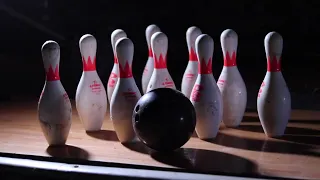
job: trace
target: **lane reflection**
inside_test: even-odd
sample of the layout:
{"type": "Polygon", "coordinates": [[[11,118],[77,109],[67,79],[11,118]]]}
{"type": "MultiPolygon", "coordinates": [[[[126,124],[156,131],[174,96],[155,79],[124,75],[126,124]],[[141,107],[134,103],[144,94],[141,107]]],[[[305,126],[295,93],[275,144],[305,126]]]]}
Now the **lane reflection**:
{"type": "MultiPolygon", "coordinates": [[[[240,137],[235,135],[231,135],[223,132],[219,132],[216,138],[209,141],[208,142],[234,148],[249,150],[256,151],[289,154],[304,155],[320,157],[320,154],[315,151],[320,148],[313,144],[318,144],[320,140],[320,136],[314,136],[310,138],[312,136],[307,136],[291,134],[287,134],[282,137],[277,139],[287,140],[285,141],[276,141],[276,139],[270,138],[265,137],[264,139],[253,139],[244,137],[240,137]]],[[[253,131],[263,133],[261,126],[257,125],[241,125],[238,129],[246,131],[250,130],[253,131]]],[[[300,132],[307,131],[311,134],[317,132],[313,129],[308,130],[301,128],[296,128],[288,127],[288,130],[285,132],[295,132],[293,131],[300,132]]]]}
{"type": "Polygon", "coordinates": [[[90,154],[85,150],[78,147],[67,145],[63,145],[65,146],[49,146],[46,150],[47,153],[53,157],[66,158],[73,158],[82,159],[86,160],[89,159],[90,154]]]}
{"type": "Polygon", "coordinates": [[[156,160],[163,163],[177,167],[183,168],[189,170],[211,173],[219,174],[223,173],[242,175],[250,175],[257,174],[257,165],[251,161],[238,156],[226,153],[215,151],[205,150],[201,149],[185,148],[181,148],[174,152],[165,154],[161,153],[152,151],[151,157],[156,160]]]}

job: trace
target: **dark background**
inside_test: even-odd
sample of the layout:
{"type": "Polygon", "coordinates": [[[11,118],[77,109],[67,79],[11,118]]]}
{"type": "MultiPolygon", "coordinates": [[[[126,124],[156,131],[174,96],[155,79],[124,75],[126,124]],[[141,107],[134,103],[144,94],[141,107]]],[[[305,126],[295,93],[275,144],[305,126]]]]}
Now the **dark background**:
{"type": "Polygon", "coordinates": [[[124,30],[135,45],[135,52],[133,64],[133,72],[138,86],[141,91],[141,77],[148,55],[148,51],[145,36],[145,30],[148,25],[156,23],[169,38],[168,61],[168,69],[176,85],[180,89],[182,76],[188,62],[188,54],[185,36],[187,28],[191,26],[198,26],[205,33],[209,34],[215,41],[213,64],[214,77],[218,79],[223,65],[220,36],[223,30],[230,28],[236,31],[239,37],[239,42],[237,59],[238,67],[247,86],[248,94],[248,108],[256,108],[256,98],[258,90],[266,72],[266,61],[263,42],[266,34],[271,31],[277,31],[283,36],[284,44],[282,64],[284,76],[291,92],[293,108],[314,109],[320,109],[320,90],[319,72],[320,62],[319,25],[320,19],[320,1],[316,0],[304,1],[300,0],[282,1],[263,0],[259,1],[252,0],[240,1],[232,0],[214,1],[136,1],[124,1],[64,0],[34,0],[30,1],[14,0],[0,0],[0,80],[1,84],[0,101],[9,101],[37,100],[44,84],[45,76],[40,50],[43,43],[47,40],[55,40],[60,44],[61,50],[60,73],[61,80],[69,96],[73,99],[82,73],[82,63],[78,43],[81,36],[87,33],[94,35],[98,41],[97,62],[97,71],[106,87],[113,64],[113,57],[110,37],[113,30],[119,28],[124,30]]]}

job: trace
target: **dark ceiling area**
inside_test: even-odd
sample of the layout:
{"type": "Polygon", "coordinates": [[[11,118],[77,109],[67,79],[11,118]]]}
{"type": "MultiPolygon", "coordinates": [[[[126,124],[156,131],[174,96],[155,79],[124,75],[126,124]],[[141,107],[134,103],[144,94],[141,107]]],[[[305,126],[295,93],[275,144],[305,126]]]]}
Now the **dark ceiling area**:
{"type": "Polygon", "coordinates": [[[291,92],[301,99],[306,96],[317,96],[320,85],[318,68],[320,67],[320,29],[319,25],[320,19],[320,1],[313,0],[307,1],[298,0],[286,1],[265,0],[257,1],[252,0],[242,1],[231,0],[219,1],[138,1],[123,1],[55,0],[35,0],[31,1],[13,0],[0,0],[0,20],[1,24],[0,33],[0,50],[1,74],[0,79],[2,83],[1,100],[9,100],[27,98],[35,98],[39,96],[45,80],[40,48],[46,40],[56,40],[61,47],[60,73],[62,82],[70,97],[73,98],[82,72],[82,65],[78,43],[81,36],[88,33],[94,35],[98,41],[97,62],[97,70],[102,81],[106,84],[113,65],[113,57],[110,36],[113,30],[120,28],[124,30],[133,41],[135,50],[133,65],[133,71],[137,85],[141,90],[141,77],[148,53],[145,35],[145,28],[151,24],[157,24],[168,37],[169,41],[168,56],[168,69],[179,90],[182,76],[188,61],[188,56],[185,33],[189,26],[198,26],[205,33],[210,35],[214,40],[213,69],[215,79],[219,77],[223,63],[220,42],[220,35],[224,29],[231,28],[238,33],[239,41],[237,61],[240,72],[247,86],[249,95],[249,101],[256,101],[257,92],[266,72],[266,61],[263,43],[265,35],[271,31],[277,31],[283,36],[284,44],[282,63],[283,73],[291,92]]]}

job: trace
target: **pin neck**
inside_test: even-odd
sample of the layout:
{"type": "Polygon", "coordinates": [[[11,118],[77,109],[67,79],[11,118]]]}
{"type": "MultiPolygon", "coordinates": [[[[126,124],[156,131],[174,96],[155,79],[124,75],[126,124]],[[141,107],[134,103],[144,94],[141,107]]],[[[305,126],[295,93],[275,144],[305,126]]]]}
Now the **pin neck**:
{"type": "Polygon", "coordinates": [[[167,59],[166,55],[162,55],[161,53],[158,59],[157,57],[154,53],[154,68],[156,69],[160,69],[167,68],[167,59]]]}
{"type": "Polygon", "coordinates": [[[280,56],[279,61],[276,56],[270,57],[269,55],[267,58],[267,71],[272,72],[277,72],[281,71],[281,58],[280,56]]]}
{"type": "Polygon", "coordinates": [[[59,72],[59,68],[58,63],[55,67],[54,71],[52,67],[50,64],[48,71],[46,71],[46,80],[49,81],[53,81],[60,80],[59,72]]]}
{"type": "Polygon", "coordinates": [[[201,74],[212,74],[212,57],[210,57],[208,61],[208,63],[206,63],[206,62],[203,57],[203,59],[202,59],[200,63],[198,63],[198,73],[201,74]]]}
{"type": "Polygon", "coordinates": [[[93,57],[93,59],[92,61],[90,56],[89,55],[88,60],[85,60],[84,56],[83,58],[82,56],[83,67],[83,71],[95,71],[96,69],[96,56],[93,57]]]}
{"type": "Polygon", "coordinates": [[[114,64],[119,64],[118,59],[115,54],[114,56],[114,64]]]}
{"type": "Polygon", "coordinates": [[[148,55],[149,57],[153,57],[152,47],[151,49],[149,46],[148,51],[148,55]]]}
{"type": "Polygon", "coordinates": [[[194,48],[190,48],[189,55],[189,61],[198,61],[197,55],[196,54],[194,50],[194,48]]]}
{"type": "Polygon", "coordinates": [[[119,62],[119,74],[120,78],[128,78],[133,77],[132,73],[132,69],[131,64],[130,66],[127,60],[124,66],[124,68],[119,62]]]}
{"type": "Polygon", "coordinates": [[[231,57],[230,54],[227,50],[225,57],[224,55],[224,66],[231,67],[231,66],[235,66],[237,65],[236,62],[236,53],[237,52],[233,51],[231,57]]]}

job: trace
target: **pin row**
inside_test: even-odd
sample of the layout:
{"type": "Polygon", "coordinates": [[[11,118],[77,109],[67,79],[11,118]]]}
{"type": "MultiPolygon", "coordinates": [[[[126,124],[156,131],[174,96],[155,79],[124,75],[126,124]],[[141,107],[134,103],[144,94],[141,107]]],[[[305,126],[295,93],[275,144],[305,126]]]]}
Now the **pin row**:
{"type": "MultiPolygon", "coordinates": [[[[220,39],[224,60],[224,66],[217,82],[214,78],[212,72],[212,58],[214,50],[214,41],[208,34],[204,34],[198,27],[192,26],[186,31],[186,37],[189,54],[189,61],[183,76],[181,84],[181,92],[189,98],[195,108],[197,116],[196,132],[200,139],[214,138],[218,132],[221,121],[228,127],[237,127],[242,121],[246,107],[247,99],[247,90],[236,63],[238,40],[238,35],[233,29],[227,29],[221,34],[220,39]]],[[[76,108],[80,119],[86,131],[97,131],[101,129],[107,109],[110,108],[110,117],[112,121],[117,135],[120,142],[126,142],[137,139],[132,127],[132,115],[135,104],[142,96],[133,77],[132,70],[132,64],[135,46],[124,30],[118,29],[111,33],[111,41],[114,58],[114,65],[111,72],[106,90],[96,70],[96,60],[97,42],[94,36],[87,34],[80,38],[79,45],[83,66],[83,72],[76,91],[76,108]]],[[[283,42],[281,35],[276,32],[269,32],[265,38],[265,48],[267,60],[267,72],[258,93],[257,106],[259,117],[264,130],[267,136],[280,136],[284,133],[291,111],[291,101],[289,92],[281,72],[281,57],[283,42]]],[[[39,100],[38,111],[42,129],[49,144],[64,144],[70,131],[72,111],[70,100],[61,83],[59,74],[60,46],[54,41],[46,41],[42,47],[42,55],[46,76],[46,81],[39,100]]],[[[146,28],[146,37],[149,54],[142,77],[142,86],[143,94],[158,88],[168,88],[177,89],[167,68],[168,37],[154,23],[146,28]]]]}

